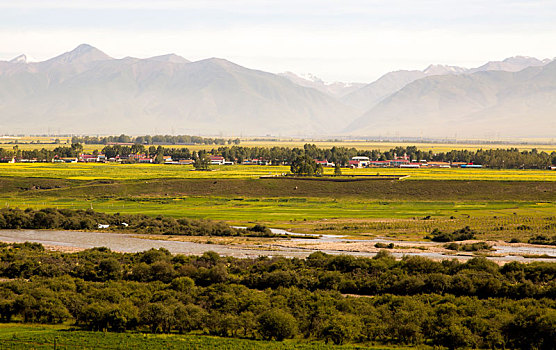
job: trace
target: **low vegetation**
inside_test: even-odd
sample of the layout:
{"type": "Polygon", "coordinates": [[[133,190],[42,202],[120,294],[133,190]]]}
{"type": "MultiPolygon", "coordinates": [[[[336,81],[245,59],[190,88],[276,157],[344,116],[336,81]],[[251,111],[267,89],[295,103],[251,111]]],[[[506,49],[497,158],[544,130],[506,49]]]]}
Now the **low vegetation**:
{"type": "Polygon", "coordinates": [[[0,321],[5,322],[48,323],[71,323],[85,330],[121,332],[133,330],[154,333],[194,333],[236,338],[279,340],[291,338],[324,341],[334,343],[368,343],[442,346],[450,348],[481,348],[554,349],[556,336],[556,263],[508,264],[501,267],[483,258],[475,258],[463,263],[452,261],[435,262],[424,258],[410,257],[397,261],[384,251],[372,259],[314,253],[305,260],[280,258],[239,259],[222,257],[210,252],[198,257],[173,255],[162,249],[130,254],[114,253],[102,247],[75,253],[46,252],[40,244],[3,244],[0,250],[0,321]]]}
{"type": "Polygon", "coordinates": [[[468,226],[454,231],[450,233],[443,232],[436,228],[431,232],[431,237],[427,236],[426,239],[430,239],[436,242],[445,242],[462,241],[474,239],[476,238],[476,232],[468,226]]]}
{"type": "Polygon", "coordinates": [[[528,243],[532,244],[547,245],[551,245],[556,246],[556,235],[551,237],[551,238],[547,236],[543,235],[538,235],[534,237],[533,237],[528,240],[528,243]]]}
{"type": "Polygon", "coordinates": [[[492,245],[485,242],[477,242],[475,243],[461,244],[455,243],[451,243],[444,245],[445,248],[451,250],[467,252],[483,251],[487,251],[492,250],[492,245]]]}

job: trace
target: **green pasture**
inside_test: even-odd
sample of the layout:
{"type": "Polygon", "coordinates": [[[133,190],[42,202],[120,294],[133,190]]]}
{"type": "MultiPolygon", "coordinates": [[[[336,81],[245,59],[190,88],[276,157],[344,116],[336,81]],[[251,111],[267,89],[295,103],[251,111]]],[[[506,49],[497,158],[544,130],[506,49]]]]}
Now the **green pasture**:
{"type": "Polygon", "coordinates": [[[528,237],[534,233],[551,234],[556,226],[556,203],[547,202],[501,201],[497,202],[481,201],[456,202],[452,201],[381,201],[356,199],[306,198],[264,198],[194,197],[188,196],[169,198],[116,198],[97,199],[41,197],[37,198],[26,198],[10,197],[0,198],[0,205],[4,207],[33,208],[45,208],[90,209],[110,213],[160,215],[173,217],[206,218],[226,222],[230,224],[244,226],[260,223],[276,228],[288,229],[295,232],[320,233],[338,233],[356,235],[363,233],[394,236],[399,238],[420,239],[435,228],[444,229],[448,231],[470,226],[484,234],[483,239],[507,239],[515,237],[528,237]],[[521,224],[529,227],[528,231],[520,231],[521,224]]]}
{"type": "Polygon", "coordinates": [[[39,350],[64,349],[131,349],[144,350],[163,349],[196,349],[201,350],[208,349],[241,350],[246,349],[281,350],[295,349],[299,350],[312,349],[330,350],[334,349],[343,350],[368,349],[403,349],[358,345],[337,346],[325,344],[321,342],[311,342],[304,340],[288,340],[283,342],[269,341],[255,341],[251,340],[192,335],[127,333],[95,332],[72,330],[67,326],[61,326],[18,324],[0,324],[0,349],[35,349],[39,350]]]}
{"type": "MultiPolygon", "coordinates": [[[[202,178],[219,179],[234,178],[238,179],[255,178],[265,175],[277,175],[289,172],[289,166],[257,166],[245,165],[223,166],[213,166],[210,171],[194,171],[192,166],[149,164],[94,164],[76,163],[70,164],[36,163],[29,164],[21,163],[14,164],[0,164],[0,177],[28,177],[53,178],[79,180],[131,180],[154,179],[197,179],[202,178]]],[[[508,181],[556,181],[556,171],[544,170],[514,170],[442,168],[403,169],[395,168],[377,168],[349,169],[342,169],[343,175],[410,175],[409,180],[462,180],[466,181],[479,180],[508,181]]],[[[333,174],[333,168],[326,168],[324,174],[333,174]]]]}
{"type": "Polygon", "coordinates": [[[92,208],[103,212],[160,215],[176,217],[207,218],[232,222],[279,222],[347,218],[369,219],[374,218],[420,218],[426,216],[435,216],[442,217],[460,215],[471,215],[478,218],[484,216],[503,215],[554,215],[556,211],[556,203],[518,202],[499,202],[477,201],[463,202],[441,201],[414,202],[408,201],[385,201],[320,198],[258,198],[188,197],[169,198],[119,198],[95,199],[42,197],[38,198],[0,197],[1,207],[38,208],[49,207],[73,209],[85,209],[92,208]]]}

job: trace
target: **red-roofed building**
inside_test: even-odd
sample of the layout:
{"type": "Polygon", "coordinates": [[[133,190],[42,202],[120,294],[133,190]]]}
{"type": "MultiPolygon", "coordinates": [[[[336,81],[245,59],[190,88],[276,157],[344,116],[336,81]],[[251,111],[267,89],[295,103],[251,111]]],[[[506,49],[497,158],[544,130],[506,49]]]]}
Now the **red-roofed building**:
{"type": "Polygon", "coordinates": [[[212,165],[223,165],[225,161],[225,158],[221,156],[210,156],[210,160],[212,165]]]}

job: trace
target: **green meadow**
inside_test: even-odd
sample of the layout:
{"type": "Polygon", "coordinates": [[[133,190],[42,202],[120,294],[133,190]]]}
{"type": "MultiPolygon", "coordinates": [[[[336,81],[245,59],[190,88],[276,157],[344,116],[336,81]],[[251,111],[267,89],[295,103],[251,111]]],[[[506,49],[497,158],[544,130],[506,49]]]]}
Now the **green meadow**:
{"type": "Polygon", "coordinates": [[[207,349],[242,350],[252,349],[275,350],[285,350],[294,349],[298,350],[313,349],[331,350],[380,349],[404,349],[397,347],[393,348],[358,345],[347,345],[341,346],[325,344],[321,342],[305,342],[301,340],[271,341],[259,341],[240,339],[190,335],[98,332],[72,330],[67,326],[61,325],[57,326],[45,325],[0,324],[0,349],[34,349],[38,350],[65,349],[133,349],[141,350],[170,349],[194,349],[203,350],[207,349]]]}
{"type": "MultiPolygon", "coordinates": [[[[258,223],[299,232],[388,235],[400,238],[419,239],[436,228],[448,230],[469,226],[483,233],[485,239],[527,238],[534,234],[551,234],[556,224],[556,181],[445,180],[432,170],[426,170],[439,178],[428,180],[375,180],[351,182],[339,182],[281,179],[260,179],[255,175],[255,170],[273,168],[285,171],[284,167],[227,167],[211,172],[195,172],[179,166],[133,165],[118,165],[44,164],[20,166],[15,165],[16,175],[6,171],[12,164],[0,168],[11,175],[0,178],[0,207],[91,209],[111,213],[126,213],[214,219],[241,226],[258,223]],[[85,175],[80,175],[79,169],[84,169],[85,175]],[[20,177],[33,173],[35,177],[20,177]],[[90,179],[96,173],[98,178],[90,179]]],[[[492,173],[496,171],[476,169],[475,173],[492,173]]],[[[515,170],[515,174],[533,172],[515,170]]],[[[546,172],[549,177],[554,173],[546,172]]]]}

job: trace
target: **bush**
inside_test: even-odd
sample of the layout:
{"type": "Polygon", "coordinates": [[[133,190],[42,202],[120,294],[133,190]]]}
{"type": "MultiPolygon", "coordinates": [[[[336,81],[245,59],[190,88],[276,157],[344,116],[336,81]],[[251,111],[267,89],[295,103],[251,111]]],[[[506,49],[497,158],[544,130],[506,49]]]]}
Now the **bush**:
{"type": "Polygon", "coordinates": [[[292,315],[280,309],[272,309],[262,313],[258,320],[259,326],[259,330],[264,339],[270,340],[275,339],[279,341],[289,338],[293,338],[297,330],[297,321],[292,315]]]}
{"type": "Polygon", "coordinates": [[[442,232],[436,228],[432,231],[431,235],[433,236],[430,240],[437,242],[446,242],[461,241],[475,239],[476,232],[468,226],[461,229],[456,230],[451,233],[442,232]]]}
{"type": "Polygon", "coordinates": [[[468,252],[477,251],[492,250],[492,245],[489,244],[485,242],[476,242],[478,243],[464,244],[450,243],[443,246],[447,249],[458,251],[464,251],[468,252]]]}

